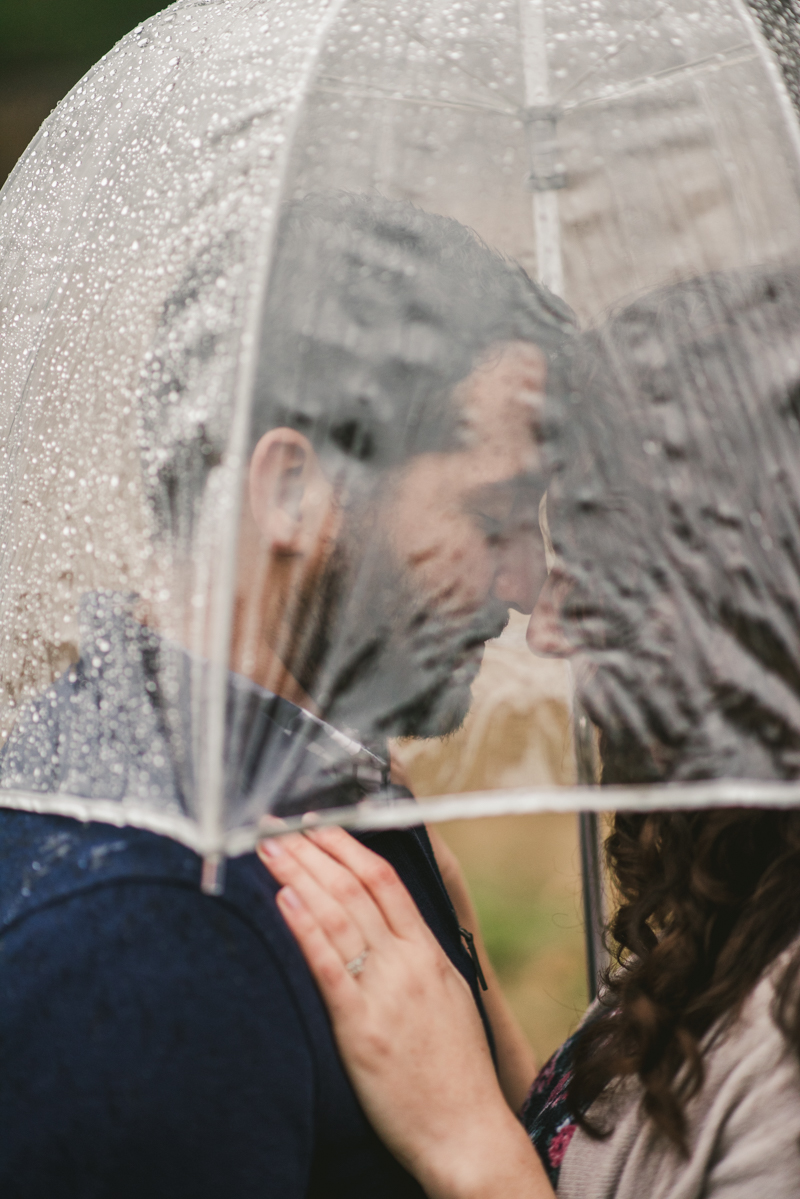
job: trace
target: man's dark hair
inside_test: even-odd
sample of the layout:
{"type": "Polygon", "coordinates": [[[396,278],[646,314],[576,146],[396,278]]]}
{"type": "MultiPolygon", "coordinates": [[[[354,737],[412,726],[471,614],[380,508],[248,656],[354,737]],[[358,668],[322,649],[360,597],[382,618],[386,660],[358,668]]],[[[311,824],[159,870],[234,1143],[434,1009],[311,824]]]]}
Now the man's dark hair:
{"type": "Polygon", "coordinates": [[[315,193],[285,209],[279,230],[263,328],[259,378],[252,416],[251,449],[265,430],[285,423],[307,434],[322,455],[333,453],[383,468],[419,451],[446,449],[457,442],[459,415],[449,396],[491,344],[512,340],[535,342],[546,354],[556,352],[574,321],[570,309],[457,221],[420,210],[406,203],[346,193],[315,193]]]}
{"type": "MultiPolygon", "coordinates": [[[[381,470],[423,450],[440,450],[458,443],[459,412],[450,400],[454,386],[467,375],[491,345],[508,340],[532,341],[553,359],[575,325],[568,307],[457,221],[376,196],[322,191],[287,205],[280,217],[262,321],[257,378],[251,413],[249,450],[268,429],[286,425],[305,433],[325,462],[341,470],[381,470]]],[[[188,545],[200,498],[210,473],[220,461],[226,445],[231,406],[211,397],[226,394],[222,381],[242,316],[231,280],[240,256],[229,240],[220,240],[201,253],[165,306],[156,343],[147,359],[141,399],[146,485],[161,533],[188,545]]]]}

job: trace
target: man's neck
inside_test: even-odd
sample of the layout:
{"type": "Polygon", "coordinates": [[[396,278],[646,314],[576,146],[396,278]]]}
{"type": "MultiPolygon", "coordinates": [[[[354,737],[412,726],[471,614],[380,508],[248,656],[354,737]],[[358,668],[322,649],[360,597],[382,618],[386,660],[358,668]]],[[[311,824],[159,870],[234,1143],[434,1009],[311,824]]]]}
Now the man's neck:
{"type": "MultiPolygon", "coordinates": [[[[256,652],[248,643],[248,639],[242,635],[241,611],[235,614],[230,665],[230,671],[249,679],[258,686],[269,692],[282,698],[316,716],[320,716],[318,705],[297,680],[265,637],[259,638],[256,652]]],[[[138,601],[133,615],[138,622],[157,631],[164,633],[157,615],[150,605],[138,601]]],[[[169,639],[176,642],[189,652],[192,641],[188,629],[178,630],[171,628],[168,633],[169,639]]]]}

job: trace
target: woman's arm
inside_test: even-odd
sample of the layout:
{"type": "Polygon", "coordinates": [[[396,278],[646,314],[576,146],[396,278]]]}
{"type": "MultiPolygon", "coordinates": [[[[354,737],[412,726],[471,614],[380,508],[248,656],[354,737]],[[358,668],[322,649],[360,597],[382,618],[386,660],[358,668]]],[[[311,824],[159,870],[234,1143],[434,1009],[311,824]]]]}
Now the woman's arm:
{"type": "Polygon", "coordinates": [[[428,832],[446,886],[454,906],[460,925],[472,933],[488,987],[483,996],[484,1005],[494,1034],[497,1059],[497,1071],[503,1094],[514,1112],[519,1112],[529,1092],[537,1071],[534,1054],[508,1003],[496,977],[484,944],[476,911],[458,859],[440,835],[432,828],[428,832]]]}
{"type": "Polygon", "coordinates": [[[554,1194],[535,1151],[503,1097],[470,989],[442,951],[392,867],[338,828],[271,839],[262,844],[261,857],[282,886],[277,902],[303,953],[327,1005],[343,1060],[370,1121],[397,1158],[416,1176],[431,1199],[553,1199],[554,1194]],[[364,963],[357,975],[345,966],[364,963]]]}

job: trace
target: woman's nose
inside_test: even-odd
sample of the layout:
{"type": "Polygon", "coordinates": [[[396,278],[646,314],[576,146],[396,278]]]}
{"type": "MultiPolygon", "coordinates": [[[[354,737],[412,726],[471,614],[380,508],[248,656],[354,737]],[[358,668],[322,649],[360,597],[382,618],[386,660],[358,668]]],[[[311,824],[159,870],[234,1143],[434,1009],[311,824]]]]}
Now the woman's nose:
{"type": "Polygon", "coordinates": [[[562,605],[572,586],[572,581],[555,568],[550,574],[539,596],[529,620],[526,636],[527,645],[533,654],[544,657],[569,657],[576,652],[575,648],[567,638],[562,625],[561,614],[562,605]]]}
{"type": "Polygon", "coordinates": [[[538,529],[534,533],[515,541],[506,554],[501,567],[495,579],[494,594],[511,608],[526,615],[532,612],[547,578],[547,570],[544,548],[538,529]]]}

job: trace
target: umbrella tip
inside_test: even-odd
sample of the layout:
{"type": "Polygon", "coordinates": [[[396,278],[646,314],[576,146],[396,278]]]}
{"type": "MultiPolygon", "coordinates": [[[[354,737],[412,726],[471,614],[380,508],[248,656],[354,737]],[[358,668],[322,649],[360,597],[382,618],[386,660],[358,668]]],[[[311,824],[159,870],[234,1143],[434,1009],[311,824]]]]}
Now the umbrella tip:
{"type": "Polygon", "coordinates": [[[226,857],[220,853],[213,853],[205,856],[203,860],[201,879],[201,889],[204,894],[214,896],[222,895],[224,889],[226,857]]]}

